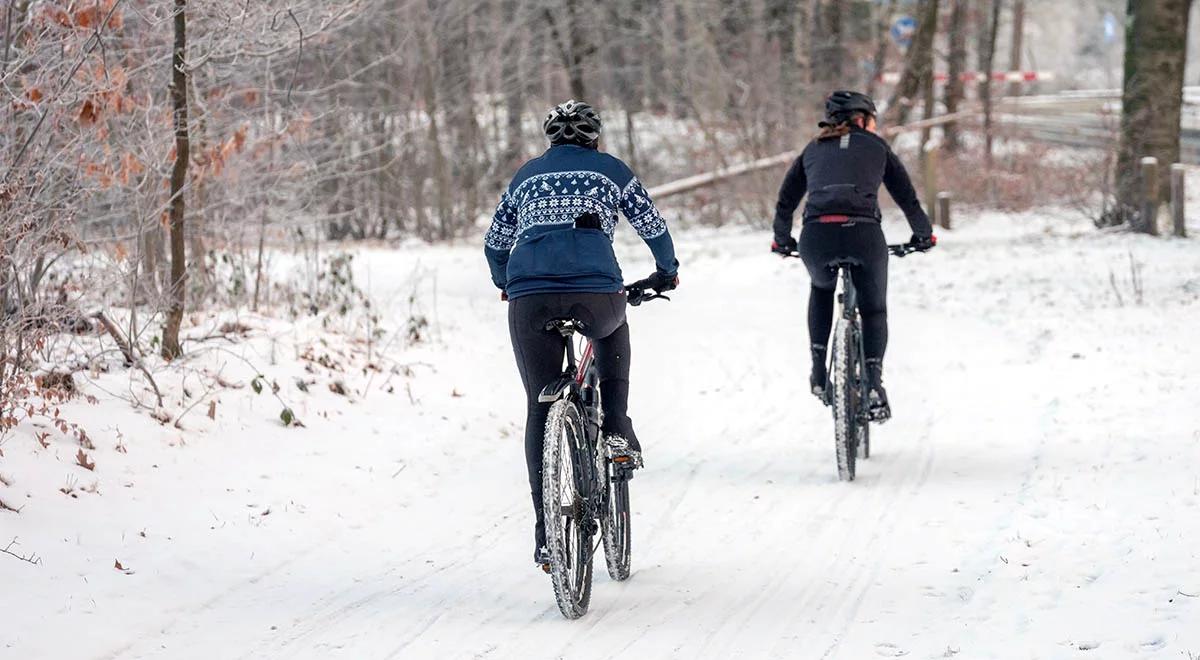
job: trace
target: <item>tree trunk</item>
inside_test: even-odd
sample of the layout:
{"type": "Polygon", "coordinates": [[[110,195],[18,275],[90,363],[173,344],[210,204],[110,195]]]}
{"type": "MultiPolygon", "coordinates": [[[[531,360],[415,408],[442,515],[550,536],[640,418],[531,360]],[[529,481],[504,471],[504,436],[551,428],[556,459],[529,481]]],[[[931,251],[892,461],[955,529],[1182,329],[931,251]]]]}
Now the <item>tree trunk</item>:
{"type": "Polygon", "coordinates": [[[884,123],[888,125],[900,125],[906,122],[916,97],[923,89],[923,83],[933,75],[933,43],[937,30],[937,23],[939,0],[922,0],[918,13],[918,24],[912,43],[906,56],[904,69],[899,82],[894,90],[885,113],[884,123]]]}
{"type": "Polygon", "coordinates": [[[768,0],[766,7],[767,32],[768,38],[776,43],[778,48],[779,78],[779,99],[783,108],[789,107],[796,97],[797,93],[795,64],[796,40],[796,2],[792,0],[768,0]]]}
{"type": "MultiPolygon", "coordinates": [[[[448,238],[458,231],[458,224],[473,218],[478,202],[477,196],[480,172],[478,150],[481,140],[475,105],[471,101],[474,94],[470,53],[470,22],[476,3],[463,1],[431,0],[430,9],[434,17],[437,60],[440,71],[437,88],[437,101],[445,120],[440,127],[440,138],[447,142],[448,151],[454,155],[438,166],[446,179],[445,202],[447,213],[443,217],[443,238],[448,238]]],[[[435,152],[435,159],[441,158],[435,152]]]]}
{"type": "Polygon", "coordinates": [[[616,99],[624,113],[625,141],[623,158],[636,172],[639,168],[637,160],[635,126],[633,114],[641,110],[642,101],[640,67],[637,62],[638,54],[634,46],[637,23],[628,0],[615,0],[608,5],[607,23],[613,29],[611,34],[605,39],[609,53],[607,59],[611,64],[616,99]]]}
{"type": "Polygon", "coordinates": [[[172,60],[172,79],[170,90],[174,112],[175,142],[175,158],[170,183],[170,239],[171,269],[170,302],[162,339],[162,356],[169,360],[178,357],[182,354],[179,335],[185,305],[186,289],[185,209],[184,188],[186,183],[190,145],[188,127],[187,75],[186,68],[186,0],[175,0],[174,27],[174,40],[172,60]]]}
{"type": "Polygon", "coordinates": [[[993,164],[992,103],[992,82],[991,77],[994,64],[998,24],[1002,0],[990,0],[989,13],[981,15],[978,33],[979,37],[978,50],[980,72],[983,78],[979,85],[979,97],[983,107],[984,117],[985,151],[985,167],[990,170],[993,164]]]}
{"type": "MultiPolygon", "coordinates": [[[[1117,207],[1102,223],[1112,225],[1127,221],[1138,231],[1150,233],[1152,218],[1139,218],[1139,160],[1144,157],[1155,157],[1165,168],[1179,160],[1182,93],[1186,60],[1188,23],[1192,0],[1128,0],[1126,27],[1125,58],[1120,141],[1117,164],[1117,207]]],[[[1167,199],[1168,187],[1161,186],[1162,198],[1167,199]]]]}
{"type": "MultiPolygon", "coordinates": [[[[949,22],[949,46],[947,80],[944,92],[944,103],[947,114],[952,114],[958,111],[960,104],[964,97],[964,84],[961,78],[966,60],[966,16],[968,12],[968,0],[951,0],[951,10],[949,22]]],[[[960,137],[957,122],[949,122],[943,126],[945,148],[948,153],[956,153],[960,147],[960,137]]]]}
{"type": "Polygon", "coordinates": [[[889,42],[890,20],[894,13],[897,0],[888,0],[886,7],[882,9],[876,24],[876,48],[872,61],[872,65],[869,77],[866,82],[866,92],[868,96],[874,97],[877,90],[877,86],[886,64],[889,42]]]}
{"type": "Polygon", "coordinates": [[[505,52],[501,54],[501,86],[506,118],[506,133],[504,137],[505,151],[502,159],[505,165],[505,170],[510,170],[517,166],[524,149],[522,128],[523,94],[520,71],[520,54],[524,47],[520,42],[525,36],[524,30],[518,29],[522,17],[521,4],[516,0],[505,0],[503,14],[508,24],[505,52]]]}
{"type": "Polygon", "coordinates": [[[587,88],[584,75],[584,63],[588,57],[595,53],[596,48],[588,38],[583,26],[584,17],[580,16],[579,0],[564,0],[552,10],[548,8],[543,10],[543,14],[551,31],[551,35],[559,50],[567,74],[570,94],[576,100],[587,101],[587,88]],[[561,22],[556,19],[556,14],[565,15],[561,22]],[[559,11],[560,6],[564,11],[559,11]]]}
{"type": "Polygon", "coordinates": [[[451,197],[451,186],[446,158],[442,148],[439,121],[439,110],[433,59],[433,48],[428,42],[429,35],[422,33],[418,44],[424,60],[421,64],[420,76],[423,100],[428,117],[427,139],[429,152],[432,158],[432,172],[435,191],[438,221],[437,236],[443,239],[450,238],[453,210],[453,205],[451,197]]]}
{"type": "MultiPolygon", "coordinates": [[[[1012,37],[1010,49],[1009,71],[1022,71],[1022,56],[1025,9],[1025,0],[1014,0],[1012,26],[1012,37]]],[[[1013,82],[1009,84],[1007,94],[1012,97],[1021,95],[1023,82],[1013,82]]]]}
{"type": "Polygon", "coordinates": [[[834,90],[834,86],[842,84],[843,76],[843,65],[847,58],[848,53],[843,41],[843,23],[842,0],[816,0],[811,24],[812,66],[811,82],[817,87],[816,91],[823,97],[834,90]]]}
{"type": "Polygon", "coordinates": [[[811,83],[813,76],[812,66],[813,42],[813,36],[811,28],[814,19],[812,0],[802,0],[796,4],[793,29],[796,36],[796,43],[793,54],[795,70],[793,79],[799,88],[806,88],[811,83]]]}

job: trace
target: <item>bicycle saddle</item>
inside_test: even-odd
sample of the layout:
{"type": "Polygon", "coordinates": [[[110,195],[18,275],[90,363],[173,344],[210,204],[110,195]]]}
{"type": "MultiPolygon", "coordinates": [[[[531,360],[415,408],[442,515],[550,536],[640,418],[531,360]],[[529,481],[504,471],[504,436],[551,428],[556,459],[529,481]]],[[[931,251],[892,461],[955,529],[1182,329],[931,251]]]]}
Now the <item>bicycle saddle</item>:
{"type": "Polygon", "coordinates": [[[567,338],[577,332],[583,333],[586,324],[576,319],[570,318],[556,318],[547,322],[544,329],[548,331],[555,331],[567,338]]]}
{"type": "Polygon", "coordinates": [[[826,268],[832,269],[853,267],[857,268],[862,266],[863,264],[861,260],[855,257],[839,257],[829,260],[825,265],[826,268]]]}

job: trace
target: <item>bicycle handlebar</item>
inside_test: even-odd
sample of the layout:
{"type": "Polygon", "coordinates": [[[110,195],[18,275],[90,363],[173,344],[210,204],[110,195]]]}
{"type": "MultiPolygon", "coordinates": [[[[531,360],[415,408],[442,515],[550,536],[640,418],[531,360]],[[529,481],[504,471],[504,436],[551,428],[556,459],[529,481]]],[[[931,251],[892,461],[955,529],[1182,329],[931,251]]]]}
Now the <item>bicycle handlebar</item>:
{"type": "MultiPolygon", "coordinates": [[[[922,249],[911,243],[905,243],[901,244],[891,244],[887,245],[890,255],[902,258],[910,254],[918,252],[927,252],[929,248],[922,249]]],[[[785,258],[800,258],[800,252],[794,250],[787,253],[776,252],[785,258]]]]}
{"type": "Polygon", "coordinates": [[[905,243],[903,244],[888,245],[888,248],[891,255],[901,258],[916,252],[925,252],[931,249],[927,247],[921,248],[912,243],[905,243]]]}
{"type": "Polygon", "coordinates": [[[629,306],[638,306],[642,303],[647,301],[659,299],[670,301],[670,297],[657,290],[653,289],[646,285],[644,280],[631,284],[625,285],[624,289],[626,293],[629,306]]]}

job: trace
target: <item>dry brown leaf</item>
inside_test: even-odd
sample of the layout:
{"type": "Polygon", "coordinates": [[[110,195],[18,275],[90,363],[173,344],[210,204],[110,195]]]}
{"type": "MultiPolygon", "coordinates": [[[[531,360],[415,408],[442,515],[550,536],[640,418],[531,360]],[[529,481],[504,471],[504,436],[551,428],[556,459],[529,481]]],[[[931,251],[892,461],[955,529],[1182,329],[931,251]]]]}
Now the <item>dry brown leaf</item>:
{"type": "Polygon", "coordinates": [[[89,458],[82,448],[77,451],[76,460],[78,465],[90,471],[93,471],[95,467],[95,463],[89,459],[89,458]]]}
{"type": "Polygon", "coordinates": [[[217,402],[215,399],[210,401],[208,408],[207,415],[210,420],[215,420],[217,402]]]}

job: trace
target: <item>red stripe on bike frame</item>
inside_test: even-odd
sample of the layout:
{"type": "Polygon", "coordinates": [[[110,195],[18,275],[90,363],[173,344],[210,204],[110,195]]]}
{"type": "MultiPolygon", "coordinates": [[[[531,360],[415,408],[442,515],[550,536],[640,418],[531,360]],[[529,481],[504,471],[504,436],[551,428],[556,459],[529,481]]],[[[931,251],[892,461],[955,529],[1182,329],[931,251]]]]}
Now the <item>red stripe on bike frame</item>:
{"type": "Polygon", "coordinates": [[[593,342],[589,339],[586,344],[578,364],[576,382],[581,385],[593,359],[593,342]]]}

